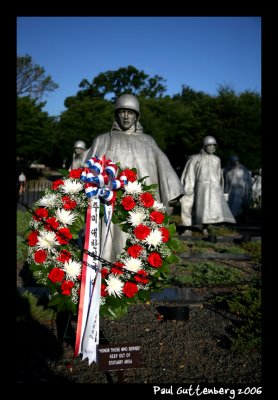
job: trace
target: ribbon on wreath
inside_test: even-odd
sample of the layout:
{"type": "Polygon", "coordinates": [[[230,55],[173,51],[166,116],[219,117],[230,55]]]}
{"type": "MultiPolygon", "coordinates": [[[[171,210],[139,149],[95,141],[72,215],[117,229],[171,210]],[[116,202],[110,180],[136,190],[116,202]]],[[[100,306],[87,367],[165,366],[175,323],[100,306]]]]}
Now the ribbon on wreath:
{"type": "MultiPolygon", "coordinates": [[[[116,190],[122,188],[128,181],[127,177],[123,175],[116,179],[118,168],[111,160],[107,160],[105,155],[100,158],[93,157],[86,162],[86,166],[83,170],[80,178],[85,184],[85,192],[89,200],[86,218],[84,249],[90,253],[101,257],[104,250],[116,198],[116,190]],[[105,226],[104,241],[100,246],[100,224],[99,211],[101,202],[104,203],[104,216],[105,226]]],[[[88,357],[89,365],[92,361],[96,361],[96,348],[99,342],[99,314],[101,291],[101,263],[85,252],[83,258],[78,315],[75,349],[75,356],[79,356],[80,352],[83,356],[82,360],[88,357]]]]}

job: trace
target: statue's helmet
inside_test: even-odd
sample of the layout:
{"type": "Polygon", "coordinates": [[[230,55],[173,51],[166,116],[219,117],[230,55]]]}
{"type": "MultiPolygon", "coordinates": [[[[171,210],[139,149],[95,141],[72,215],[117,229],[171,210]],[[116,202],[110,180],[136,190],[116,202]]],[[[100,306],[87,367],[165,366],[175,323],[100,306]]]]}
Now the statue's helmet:
{"type": "Polygon", "coordinates": [[[129,109],[135,111],[139,116],[140,112],[140,108],[138,100],[134,95],[130,94],[124,94],[117,99],[115,105],[115,111],[117,111],[119,109],[129,109]]]}
{"type": "Polygon", "coordinates": [[[214,137],[210,136],[206,136],[204,139],[204,146],[210,145],[212,144],[217,145],[217,143],[214,137]]]}
{"type": "Polygon", "coordinates": [[[75,142],[73,148],[76,149],[74,148],[79,148],[85,150],[86,150],[86,145],[84,141],[80,140],[79,140],[75,142]]]}
{"type": "Polygon", "coordinates": [[[235,163],[235,162],[239,161],[239,157],[236,155],[231,155],[229,158],[229,159],[231,163],[235,163]]]}

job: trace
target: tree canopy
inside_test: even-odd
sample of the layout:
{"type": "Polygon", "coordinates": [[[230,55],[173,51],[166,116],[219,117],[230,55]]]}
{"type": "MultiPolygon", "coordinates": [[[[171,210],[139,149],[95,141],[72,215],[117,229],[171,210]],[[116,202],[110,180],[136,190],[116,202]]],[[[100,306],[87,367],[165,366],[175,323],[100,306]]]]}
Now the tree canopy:
{"type": "Polygon", "coordinates": [[[77,96],[82,97],[86,96],[103,98],[108,95],[108,96],[112,97],[112,102],[121,95],[127,93],[144,97],[149,98],[161,97],[166,90],[166,86],[162,83],[166,80],[158,75],[151,77],[144,72],[139,70],[132,66],[128,66],[114,70],[101,73],[93,79],[91,83],[86,79],[83,79],[78,86],[83,89],[77,93],[77,96]]]}
{"type": "Polygon", "coordinates": [[[53,91],[59,87],[52,79],[49,75],[45,76],[45,69],[38,65],[33,63],[31,55],[17,56],[17,96],[29,96],[37,100],[41,99],[47,92],[53,91]]]}
{"type": "Polygon", "coordinates": [[[58,144],[57,135],[56,137],[57,123],[53,117],[49,117],[47,113],[42,111],[43,103],[36,104],[35,100],[27,96],[22,97],[18,97],[17,102],[17,156],[28,161],[29,164],[35,160],[40,163],[51,163],[51,159],[57,152],[56,148],[58,144]]]}
{"type": "Polygon", "coordinates": [[[163,78],[155,76],[151,78],[142,71],[138,71],[135,67],[129,66],[115,71],[107,71],[94,78],[91,84],[85,79],[80,84],[81,90],[74,95],[65,99],[66,110],[62,112],[58,121],[52,118],[42,111],[42,104],[29,97],[18,97],[18,141],[17,145],[19,155],[30,158],[40,160],[50,166],[61,168],[63,159],[72,159],[73,145],[76,140],[84,140],[88,148],[96,136],[110,130],[114,119],[113,112],[114,98],[121,94],[129,92],[135,94],[139,98],[141,112],[140,121],[144,128],[144,132],[154,137],[161,149],[166,153],[177,172],[180,175],[189,155],[199,152],[203,146],[203,140],[205,136],[210,135],[214,136],[218,144],[216,153],[221,159],[223,168],[228,161],[231,154],[237,154],[244,165],[252,171],[261,168],[261,139],[262,135],[261,120],[261,96],[255,92],[247,91],[237,94],[228,86],[219,86],[217,95],[212,96],[202,92],[197,92],[186,85],[182,85],[181,92],[172,96],[164,96],[163,78]]]}

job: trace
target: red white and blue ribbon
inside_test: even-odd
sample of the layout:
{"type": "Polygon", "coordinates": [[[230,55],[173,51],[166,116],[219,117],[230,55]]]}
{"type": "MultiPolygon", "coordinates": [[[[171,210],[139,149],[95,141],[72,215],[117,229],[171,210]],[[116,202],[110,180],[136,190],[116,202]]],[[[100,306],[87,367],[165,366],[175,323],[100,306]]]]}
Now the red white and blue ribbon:
{"type": "MultiPolygon", "coordinates": [[[[84,249],[97,256],[101,256],[104,250],[107,237],[112,217],[114,205],[116,198],[116,190],[124,186],[128,181],[126,176],[122,176],[118,179],[116,179],[118,168],[111,160],[106,160],[105,154],[102,158],[94,157],[86,162],[87,167],[83,170],[80,178],[85,184],[85,192],[89,200],[86,219],[85,238],[84,249]],[[104,221],[106,225],[104,235],[105,239],[100,247],[100,231],[99,210],[101,202],[104,203],[105,213],[104,221]]],[[[101,263],[85,252],[83,258],[79,305],[75,349],[75,357],[82,353],[83,359],[88,358],[90,365],[94,360],[96,363],[96,351],[99,340],[99,312],[101,292],[101,263]]]]}

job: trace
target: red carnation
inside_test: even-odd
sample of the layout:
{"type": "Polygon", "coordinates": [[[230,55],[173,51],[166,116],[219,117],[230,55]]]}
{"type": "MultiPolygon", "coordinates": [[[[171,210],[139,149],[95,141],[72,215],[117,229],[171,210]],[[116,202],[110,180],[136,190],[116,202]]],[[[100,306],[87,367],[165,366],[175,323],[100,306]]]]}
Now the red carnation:
{"type": "Polygon", "coordinates": [[[154,252],[150,254],[148,258],[148,261],[150,265],[157,268],[161,266],[162,264],[162,259],[160,255],[158,253],[154,252]]]}
{"type": "Polygon", "coordinates": [[[38,231],[32,231],[27,238],[28,242],[28,245],[32,247],[36,245],[38,241],[38,231]]]}
{"type": "Polygon", "coordinates": [[[150,228],[142,224],[140,224],[134,229],[134,233],[137,239],[143,240],[147,238],[147,237],[150,233],[151,232],[150,228]]]}
{"type": "Polygon", "coordinates": [[[123,292],[126,296],[131,298],[132,297],[138,292],[138,288],[136,284],[131,282],[126,282],[123,288],[123,292]]]}
{"type": "Polygon", "coordinates": [[[109,273],[108,269],[106,268],[102,268],[101,273],[102,278],[106,278],[109,273]]]}
{"type": "Polygon", "coordinates": [[[162,241],[164,242],[168,242],[169,240],[170,234],[168,229],[166,228],[162,227],[159,229],[162,234],[162,241]]]}
{"type": "Polygon", "coordinates": [[[65,250],[61,250],[58,257],[57,256],[57,261],[59,261],[63,263],[68,262],[72,257],[71,253],[68,250],[64,249],[65,250]]]}
{"type": "Polygon", "coordinates": [[[140,200],[141,204],[145,207],[152,207],[154,203],[154,199],[151,193],[147,192],[140,194],[140,200]]]}
{"type": "Polygon", "coordinates": [[[143,249],[143,247],[139,245],[136,244],[131,246],[127,249],[128,254],[132,257],[134,258],[138,258],[139,255],[143,249]]]}
{"type": "Polygon", "coordinates": [[[32,218],[37,221],[41,221],[41,217],[42,218],[46,219],[48,216],[48,211],[44,208],[38,208],[35,210],[35,214],[37,215],[33,215],[33,217],[32,218]]]}
{"type": "Polygon", "coordinates": [[[65,275],[64,271],[59,268],[53,268],[48,275],[48,277],[53,283],[60,282],[62,281],[65,275]]]}
{"type": "Polygon", "coordinates": [[[107,296],[108,292],[107,291],[107,286],[105,284],[101,284],[101,296],[103,297],[107,296]]]}
{"type": "Polygon", "coordinates": [[[83,168],[79,168],[77,169],[72,169],[69,174],[69,177],[76,179],[80,178],[81,174],[83,170],[83,168]]]}
{"type": "Polygon", "coordinates": [[[134,171],[129,169],[125,169],[120,175],[119,177],[124,176],[126,176],[128,180],[128,181],[132,182],[136,181],[137,177],[137,175],[134,171]]]}
{"type": "Polygon", "coordinates": [[[59,224],[59,223],[55,217],[51,217],[47,219],[46,218],[47,225],[45,225],[45,229],[49,231],[54,231],[58,228],[59,224]]]}
{"type": "Polygon", "coordinates": [[[111,270],[112,273],[120,275],[124,273],[123,272],[122,267],[125,265],[121,262],[115,262],[113,265],[116,267],[112,267],[111,270]]]}
{"type": "Polygon", "coordinates": [[[54,181],[52,185],[52,189],[55,190],[57,190],[60,185],[64,185],[64,181],[60,179],[55,181],[54,181]]]}
{"type": "Polygon", "coordinates": [[[125,196],[121,202],[121,203],[124,208],[124,209],[128,211],[133,209],[135,207],[136,203],[133,198],[132,196],[125,196]]]}
{"type": "Polygon", "coordinates": [[[149,280],[145,278],[149,275],[143,270],[139,270],[134,277],[135,281],[145,284],[149,282],[149,280]]]}
{"type": "Polygon", "coordinates": [[[66,210],[70,210],[74,209],[77,205],[76,201],[71,199],[69,198],[71,197],[65,196],[61,198],[63,199],[62,200],[64,204],[63,207],[66,210]]]}
{"type": "Polygon", "coordinates": [[[72,235],[69,229],[70,228],[61,228],[60,230],[59,228],[57,235],[56,233],[56,237],[58,241],[61,245],[63,244],[67,244],[70,239],[72,239],[72,235]]]}
{"type": "Polygon", "coordinates": [[[73,282],[68,280],[64,280],[61,286],[62,294],[69,296],[71,295],[71,289],[73,288],[74,284],[73,282]]]}
{"type": "Polygon", "coordinates": [[[44,250],[37,250],[34,254],[34,259],[36,263],[44,263],[47,257],[47,252],[44,250]]]}
{"type": "Polygon", "coordinates": [[[150,219],[158,224],[161,224],[164,220],[164,214],[160,212],[156,211],[154,211],[150,213],[150,219]]]}

